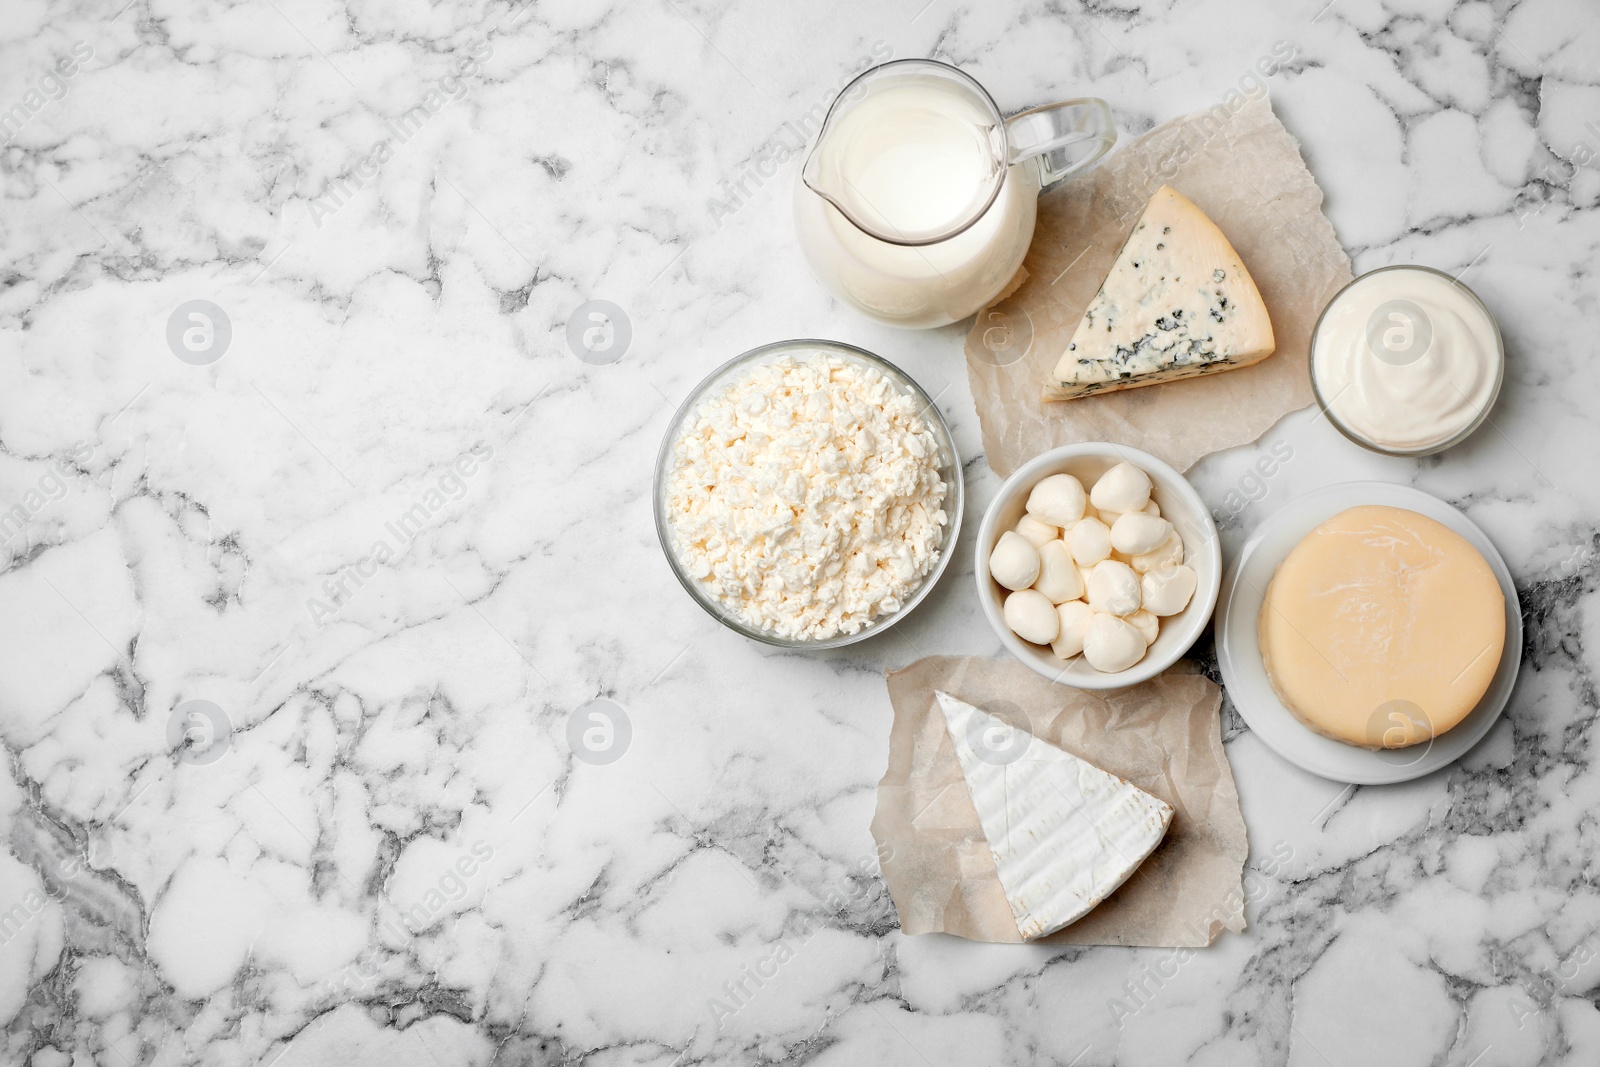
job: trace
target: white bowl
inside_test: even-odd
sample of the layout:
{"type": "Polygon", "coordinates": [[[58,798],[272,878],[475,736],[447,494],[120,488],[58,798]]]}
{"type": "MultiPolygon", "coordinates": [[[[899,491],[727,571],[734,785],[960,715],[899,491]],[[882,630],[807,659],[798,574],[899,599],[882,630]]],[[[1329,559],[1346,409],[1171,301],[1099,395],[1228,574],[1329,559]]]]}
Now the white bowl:
{"type": "Polygon", "coordinates": [[[1187,652],[1203,632],[1216,606],[1222,574],[1221,552],[1216,526],[1204,501],[1183,475],[1164,461],[1141,450],[1105,442],[1088,442],[1056,448],[1031,460],[1006,480],[984,514],[975,544],[976,580],[984,615],[1007,649],[1035,672],[1054,681],[1084,689],[1116,689],[1138,684],[1163,672],[1187,652]],[[1023,641],[1004,622],[1002,611],[1006,590],[989,576],[988,559],[1000,535],[1016,526],[1033,485],[1051,475],[1063,472],[1077,477],[1087,489],[1109,468],[1126,460],[1150,476],[1154,500],[1185,541],[1186,564],[1195,570],[1199,581],[1191,601],[1181,613],[1161,619],[1157,638],[1140,661],[1122,672],[1103,673],[1090,666],[1081,655],[1063,661],[1048,648],[1023,641]]]}

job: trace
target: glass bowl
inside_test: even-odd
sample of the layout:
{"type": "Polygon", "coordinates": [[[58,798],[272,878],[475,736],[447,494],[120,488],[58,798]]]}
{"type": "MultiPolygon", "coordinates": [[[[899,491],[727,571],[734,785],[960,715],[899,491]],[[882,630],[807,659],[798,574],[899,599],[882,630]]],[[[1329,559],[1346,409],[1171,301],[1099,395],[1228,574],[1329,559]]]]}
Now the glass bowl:
{"type": "Polygon", "coordinates": [[[1497,402],[1504,379],[1506,359],[1504,339],[1495,316],[1473,290],[1455,277],[1437,269],[1419,264],[1393,264],[1357,275],[1331,298],[1320,313],[1312,331],[1308,359],[1308,372],[1316,404],[1338,432],[1352,442],[1374,453],[1397,458],[1420,458],[1443,452],[1460,444],[1480,428],[1497,402]],[[1369,438],[1341,420],[1333,405],[1335,398],[1325,397],[1318,383],[1317,362],[1322,328],[1328,313],[1348,291],[1374,275],[1401,270],[1430,273],[1449,280],[1480,309],[1494,330],[1496,353],[1495,378],[1488,398],[1473,420],[1452,436],[1436,443],[1411,449],[1390,447],[1369,438]]]}
{"type": "Polygon", "coordinates": [[[948,426],[934,402],[915,380],[887,360],[854,346],[828,340],[796,339],[771,343],[746,352],[717,368],[697,385],[672,418],[657,456],[653,494],[654,521],[660,544],[676,578],[693,599],[717,621],[748,638],[781,648],[815,650],[835,648],[862,641],[887,629],[913,611],[935,585],[951,561],[960,530],[964,506],[964,489],[961,464],[948,426]],[[876,617],[857,632],[819,640],[790,640],[752,626],[735,616],[709,593],[704,584],[686,572],[673,546],[672,532],[666,514],[666,486],[673,450],[682,428],[708,396],[756,366],[768,364],[786,355],[801,356],[828,354],[879,370],[898,390],[915,398],[922,406],[922,415],[938,445],[939,474],[947,488],[942,508],[947,516],[935,564],[897,611],[876,617]]]}

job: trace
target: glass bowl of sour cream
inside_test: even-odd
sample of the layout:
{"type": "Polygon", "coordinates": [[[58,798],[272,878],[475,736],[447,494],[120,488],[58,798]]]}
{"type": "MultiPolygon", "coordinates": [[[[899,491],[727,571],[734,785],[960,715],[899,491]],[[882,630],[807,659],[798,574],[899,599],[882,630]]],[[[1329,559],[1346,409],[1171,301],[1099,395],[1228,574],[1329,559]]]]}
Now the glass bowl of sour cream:
{"type": "Polygon", "coordinates": [[[1338,431],[1362,447],[1385,455],[1411,457],[1435,454],[1459,444],[1485,421],[1500,392],[1505,362],[1503,338],[1492,313],[1469,287],[1442,271],[1419,265],[1395,265],[1362,274],[1342,289],[1325,307],[1314,329],[1310,347],[1310,374],[1318,404],[1338,431]]]}

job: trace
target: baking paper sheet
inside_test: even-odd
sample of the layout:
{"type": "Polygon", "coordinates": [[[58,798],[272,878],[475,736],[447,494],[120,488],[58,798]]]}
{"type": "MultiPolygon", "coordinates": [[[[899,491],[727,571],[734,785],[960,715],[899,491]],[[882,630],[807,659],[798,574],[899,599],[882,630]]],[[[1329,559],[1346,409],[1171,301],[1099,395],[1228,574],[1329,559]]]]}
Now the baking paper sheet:
{"type": "Polygon", "coordinates": [[[894,712],[887,771],[880,783],[872,832],[878,844],[885,881],[907,934],[942,932],[985,942],[1021,942],[934,693],[945,691],[1139,786],[1170,803],[1177,811],[1165,840],[1124,885],[1084,918],[1041,941],[1065,944],[1188,947],[1207,946],[1223,929],[1241,932],[1245,929],[1243,869],[1249,851],[1237,793],[1220,735],[1220,687],[1183,664],[1140,686],[1102,693],[1051,683],[1016,661],[969,657],[929,657],[887,675],[894,712]]]}
{"type": "Polygon", "coordinates": [[[1209,453],[1254,441],[1284,415],[1314,402],[1306,364],[1310,334],[1321,309],[1351,277],[1351,265],[1321,209],[1323,195],[1300,155],[1298,142],[1282,127],[1265,94],[1171,121],[1130,143],[1096,167],[1041,196],[1034,238],[1017,289],[978,316],[964,347],[989,465],[1002,477],[1047,448],[1087,440],[1106,440],[1145,449],[1183,471],[1209,453]],[[1214,220],[1237,249],[1260,289],[1272,319],[1277,345],[1276,353],[1252,367],[1176,382],[1056,402],[1041,399],[1053,368],[1150,196],[1163,184],[1170,184],[1214,220]]]}

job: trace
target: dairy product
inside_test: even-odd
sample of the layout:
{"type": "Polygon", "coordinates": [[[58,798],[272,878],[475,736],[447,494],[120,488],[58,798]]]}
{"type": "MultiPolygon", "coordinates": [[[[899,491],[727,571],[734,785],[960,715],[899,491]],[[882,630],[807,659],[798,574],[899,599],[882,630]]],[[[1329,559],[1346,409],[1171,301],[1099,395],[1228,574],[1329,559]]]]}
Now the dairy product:
{"type": "Polygon", "coordinates": [[[876,617],[896,612],[938,562],[947,517],[941,507],[948,489],[940,475],[939,443],[920,413],[917,399],[904,393],[876,367],[828,352],[805,356],[784,355],[751,369],[706,398],[678,432],[665,480],[665,514],[674,551],[684,571],[734,617],[751,627],[789,640],[821,640],[858,631],[876,617]]]}
{"type": "Polygon", "coordinates": [[[1096,480],[1092,488],[1091,502],[1098,512],[1111,512],[1115,516],[1127,511],[1138,510],[1149,502],[1152,484],[1147,474],[1132,464],[1125,461],[1120,462],[1109,469],[1096,480]]]}
{"type": "Polygon", "coordinates": [[[1053,604],[1079,599],[1084,595],[1084,585],[1081,575],[1069,549],[1063,541],[1057,539],[1039,546],[1040,570],[1033,587],[1048,597],[1053,604]]]}
{"type": "Polygon", "coordinates": [[[990,575],[1001,585],[1010,590],[1018,590],[1030,587],[1039,577],[1041,566],[1040,555],[1032,540],[1015,531],[1009,531],[1002,534],[991,553],[989,561],[990,575]]]}
{"type": "Polygon", "coordinates": [[[1199,585],[1196,572],[1183,564],[1185,550],[1182,538],[1151,497],[1152,483],[1145,472],[1124,461],[1101,474],[1087,495],[1080,480],[1064,473],[1046,477],[1032,487],[1016,530],[1002,532],[988,558],[989,577],[1008,591],[1000,612],[1008,629],[1027,642],[1048,646],[1063,661],[1082,654],[1090,666],[1109,673],[1124,670],[1140,660],[1159,634],[1161,619],[1182,613],[1199,585]],[[1066,524],[1058,528],[1040,520],[1041,516],[1066,524]],[[1058,529],[1060,538],[1040,537],[1043,532],[1058,529]],[[1046,618],[1045,605],[1053,605],[1053,617],[1046,618]]]}
{"type": "Polygon", "coordinates": [[[1103,672],[1112,673],[1128,669],[1142,658],[1147,648],[1147,642],[1141,630],[1125,619],[1109,614],[1097,613],[1091,620],[1085,635],[1083,655],[1089,665],[1103,672]]]}
{"type": "Polygon", "coordinates": [[[1198,577],[1193,569],[1182,564],[1170,564],[1145,572],[1141,578],[1141,607],[1158,617],[1170,616],[1178,613],[1187,605],[1197,587],[1198,577]]]}
{"type": "Polygon", "coordinates": [[[1110,540],[1114,550],[1125,555],[1138,555],[1153,551],[1160,547],[1174,531],[1172,524],[1163,518],[1138,511],[1123,513],[1116,519],[1110,530],[1110,540]]]}
{"type": "Polygon", "coordinates": [[[809,264],[825,286],[864,314],[895,325],[921,328],[956,322],[985,306],[1017,274],[1035,227],[1040,172],[1034,161],[1005,166],[1005,131],[985,99],[959,81],[936,74],[907,74],[868,83],[820,139],[805,174],[878,234],[864,230],[801,180],[796,183],[794,197],[796,232],[809,264]],[[964,230],[944,235],[973,218],[964,230]]]}
{"type": "Polygon", "coordinates": [[[1137,572],[1142,574],[1169,565],[1182,563],[1185,557],[1185,547],[1180,534],[1174,529],[1163,543],[1151,552],[1133,555],[1129,560],[1130,566],[1137,572]]]}
{"type": "Polygon", "coordinates": [[[1030,492],[1024,508],[1029,515],[1059,527],[1068,526],[1084,517],[1087,500],[1086,493],[1078,479],[1068,474],[1058,474],[1042,479],[1030,492]]]}
{"type": "Polygon", "coordinates": [[[1172,188],[1162,185],[1146,207],[1057,364],[1043,397],[1058,400],[1159,383],[1251,365],[1269,356],[1276,346],[1271,323],[1258,289],[1235,250],[1212,221],[1172,188]]]}
{"type": "Polygon", "coordinates": [[[1476,706],[1492,680],[1504,649],[1506,604],[1497,579],[1480,553],[1458,534],[1434,520],[1407,510],[1380,505],[1349,508],[1318,526],[1285,557],[1268,586],[1258,625],[1261,653],[1270,682],[1284,705],[1309,727],[1336,740],[1372,748],[1397,748],[1423,742],[1454,727],[1476,706]]]}
{"type": "Polygon", "coordinates": [[[1039,644],[1047,644],[1055,640],[1058,633],[1059,621],[1055,605],[1043,594],[1034,589],[1025,589],[1008,594],[1003,607],[1003,614],[1008,626],[1025,640],[1039,644]]]}
{"type": "Polygon", "coordinates": [[[1075,560],[1080,566],[1089,567],[1109,557],[1111,550],[1110,529],[1098,518],[1086,518],[1063,530],[1063,536],[1075,560]]]}
{"type": "Polygon", "coordinates": [[[1503,361],[1498,330],[1491,316],[1471,291],[1448,276],[1427,268],[1404,266],[1374,271],[1355,280],[1332,300],[1318,323],[1312,342],[1312,374],[1319,400],[1337,426],[1356,439],[1385,451],[1408,453],[1434,451],[1471,431],[1492,405],[1502,379],[1503,361]]]}
{"type": "Polygon", "coordinates": [[[1051,644],[1054,654],[1065,660],[1082,653],[1088,628],[1096,613],[1083,600],[1074,600],[1057,605],[1058,631],[1057,637],[1051,644]]]}
{"type": "Polygon", "coordinates": [[[1019,933],[1025,939],[1041,938],[1084,916],[1119,887],[1160,844],[1175,814],[1171,805],[1137,787],[944,692],[935,691],[953,747],[1019,933]]]}
{"type": "Polygon", "coordinates": [[[1137,629],[1142,636],[1146,646],[1154,642],[1159,632],[1159,617],[1149,610],[1143,608],[1125,617],[1125,621],[1137,629]]]}
{"type": "Polygon", "coordinates": [[[1014,531],[1021,535],[1037,548],[1060,537],[1061,531],[1058,527],[1039,520],[1030,515],[1024,515],[1019,521],[1014,531]]]}
{"type": "Polygon", "coordinates": [[[901,241],[921,241],[939,237],[981,211],[1000,178],[1004,139],[985,102],[956,80],[931,74],[868,84],[856,101],[847,101],[811,161],[816,184],[830,193],[851,216],[901,241]]]}
{"type": "Polygon", "coordinates": [[[1117,616],[1126,616],[1140,609],[1141,603],[1140,581],[1136,573],[1125,563],[1108,559],[1096,564],[1091,570],[1087,586],[1086,599],[1094,610],[1117,616]]]}

